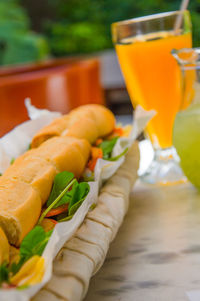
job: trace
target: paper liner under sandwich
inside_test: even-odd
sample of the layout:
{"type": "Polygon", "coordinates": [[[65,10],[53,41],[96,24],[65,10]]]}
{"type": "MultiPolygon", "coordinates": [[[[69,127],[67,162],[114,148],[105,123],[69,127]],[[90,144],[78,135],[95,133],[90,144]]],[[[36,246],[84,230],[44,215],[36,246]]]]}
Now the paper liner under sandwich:
{"type": "Polygon", "coordinates": [[[83,223],[72,238],[66,243],[56,258],[53,265],[53,275],[50,281],[33,299],[33,301],[53,300],[78,301],[82,300],[86,294],[91,276],[97,272],[103,263],[110,244],[114,238],[119,228],[128,209],[129,197],[128,197],[137,178],[137,172],[139,164],[139,152],[137,143],[135,143],[129,151],[124,162],[113,177],[107,182],[101,190],[96,208],[92,211],[88,213],[83,223]],[[126,179],[127,183],[125,185],[124,176],[124,172],[127,176],[126,179]]]}
{"type": "MultiPolygon", "coordinates": [[[[60,249],[75,233],[77,239],[84,241],[89,244],[92,244],[92,234],[86,239],[84,239],[85,233],[87,234],[87,229],[91,228],[92,221],[98,228],[98,224],[101,229],[105,228],[105,222],[94,221],[90,215],[86,221],[84,219],[91,205],[97,201],[97,195],[102,183],[104,183],[106,179],[109,179],[120,167],[125,159],[126,156],[122,156],[119,160],[112,162],[100,159],[95,169],[95,181],[89,183],[91,188],[88,195],[83,203],[70,221],[57,224],[43,254],[45,261],[45,273],[42,282],[38,284],[22,290],[10,289],[12,290],[0,290],[0,300],[3,301],[11,300],[16,301],[27,301],[39,291],[50,279],[52,275],[52,263],[54,258],[60,249]],[[86,228],[82,228],[77,234],[76,231],[84,221],[83,226],[86,228]]],[[[34,134],[38,129],[38,119],[42,124],[42,117],[40,116],[40,110],[30,107],[34,112],[34,120],[28,121],[24,124],[18,126],[16,131],[15,129],[0,140],[0,170],[5,170],[8,166],[11,158],[22,154],[28,146],[34,134]],[[18,141],[17,133],[20,133],[20,141],[18,141]]],[[[106,195],[102,198],[106,198],[107,194],[109,199],[112,200],[109,204],[110,210],[114,212],[120,224],[127,209],[128,199],[127,191],[132,187],[126,184],[123,179],[121,182],[126,186],[126,191],[123,197],[123,191],[117,191],[118,185],[112,186],[112,181],[107,183],[109,191],[101,191],[106,195]],[[114,205],[119,204],[119,209],[114,205]]],[[[124,142],[123,139],[119,139],[113,152],[115,155],[119,154],[122,149],[133,144],[136,138],[144,128],[149,119],[154,115],[154,111],[146,112],[141,107],[136,110],[133,126],[133,130],[129,139],[124,142]]],[[[102,240],[106,246],[106,248],[99,247],[99,257],[98,264],[94,264],[94,260],[92,261],[93,267],[93,271],[97,270],[102,263],[101,258],[105,257],[110,240],[113,238],[117,230],[117,225],[115,220],[110,220],[110,226],[106,227],[107,231],[107,235],[103,235],[102,240]]],[[[125,176],[130,177],[126,169],[121,168],[122,178],[125,176]]],[[[48,124],[47,120],[48,112],[42,110],[41,112],[45,117],[45,124],[48,124]]],[[[102,214],[94,210],[96,218],[102,214]]],[[[131,172],[136,173],[137,169],[131,169],[131,172]]],[[[51,119],[53,113],[49,113],[51,119]]],[[[88,287],[85,284],[84,290],[88,287]]],[[[99,199],[99,201],[103,195],[99,199]]]]}

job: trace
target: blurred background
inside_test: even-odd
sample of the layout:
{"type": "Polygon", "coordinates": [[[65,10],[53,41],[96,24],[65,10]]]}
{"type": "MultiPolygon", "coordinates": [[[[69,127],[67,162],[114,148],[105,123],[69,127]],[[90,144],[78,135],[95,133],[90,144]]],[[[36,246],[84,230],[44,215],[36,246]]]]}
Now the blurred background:
{"type": "MultiPolygon", "coordinates": [[[[1,49],[0,61],[0,65],[30,62],[43,59],[49,56],[60,57],[72,55],[88,54],[113,48],[111,39],[110,26],[112,22],[134,17],[178,9],[180,5],[180,0],[141,0],[139,1],[127,0],[43,0],[39,1],[31,0],[0,0],[0,51],[1,49]]],[[[192,16],[194,46],[199,45],[200,27],[200,0],[192,0],[189,8],[192,16]]]]}
{"type": "MultiPolygon", "coordinates": [[[[35,70],[35,64],[54,59],[53,65],[62,65],[62,58],[72,59],[88,58],[97,57],[99,62],[100,83],[103,90],[103,98],[107,105],[117,114],[130,114],[132,108],[118,64],[116,56],[113,48],[110,29],[111,23],[116,21],[160,12],[178,10],[180,5],[180,0],[140,0],[138,1],[130,0],[34,0],[0,0],[0,76],[5,87],[8,81],[3,81],[4,77],[14,73],[35,70]],[[27,63],[30,69],[16,68],[14,66],[26,66],[27,63]],[[9,71],[6,66],[11,66],[14,71],[9,71]]],[[[193,42],[194,46],[199,46],[200,40],[200,0],[194,0],[190,2],[189,9],[191,13],[193,26],[193,42]]],[[[66,113],[70,107],[62,109],[58,104],[58,109],[66,113]]],[[[0,101],[3,96],[8,95],[8,91],[3,94],[0,93],[0,101]]],[[[93,73],[90,77],[95,77],[93,73]]],[[[46,106],[43,103],[41,107],[46,106]]]]}

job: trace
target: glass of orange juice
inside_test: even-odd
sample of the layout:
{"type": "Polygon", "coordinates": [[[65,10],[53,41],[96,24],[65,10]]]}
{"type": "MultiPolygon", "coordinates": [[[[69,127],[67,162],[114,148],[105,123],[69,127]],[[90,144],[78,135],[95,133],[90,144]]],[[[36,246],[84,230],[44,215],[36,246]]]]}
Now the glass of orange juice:
{"type": "Polygon", "coordinates": [[[146,129],[146,133],[151,141],[155,151],[154,160],[142,177],[145,182],[152,183],[175,183],[183,180],[183,175],[178,163],[179,159],[172,145],[172,130],[175,116],[180,107],[181,97],[180,71],[174,59],[171,54],[172,49],[188,48],[192,47],[191,26],[190,15],[188,11],[177,11],[173,12],[162,13],[118,22],[112,24],[112,34],[115,47],[120,65],[133,106],[141,105],[146,110],[154,109],[157,113],[149,123],[146,129]]]}

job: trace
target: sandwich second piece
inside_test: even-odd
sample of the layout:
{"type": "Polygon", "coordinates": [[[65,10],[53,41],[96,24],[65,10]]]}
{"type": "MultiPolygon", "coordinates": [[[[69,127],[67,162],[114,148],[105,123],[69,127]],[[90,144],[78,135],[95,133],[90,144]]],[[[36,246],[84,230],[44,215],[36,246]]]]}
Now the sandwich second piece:
{"type": "Polygon", "coordinates": [[[62,171],[68,171],[74,173],[75,177],[79,178],[83,171],[88,160],[90,152],[90,145],[86,140],[69,137],[55,137],[50,139],[41,145],[39,148],[27,151],[26,153],[15,160],[14,164],[7,169],[4,174],[4,178],[12,179],[13,178],[29,184],[35,189],[36,189],[39,194],[43,205],[47,200],[51,190],[53,181],[56,174],[62,171]]]}
{"type": "Polygon", "coordinates": [[[53,121],[48,125],[40,129],[36,134],[33,139],[31,144],[31,148],[33,148],[37,147],[45,141],[55,136],[60,136],[63,131],[68,127],[69,121],[68,123],[69,117],[68,115],[65,115],[61,117],[56,119],[53,121]]]}
{"type": "Polygon", "coordinates": [[[78,138],[82,138],[86,139],[92,144],[98,139],[96,138],[101,138],[106,136],[112,132],[115,126],[115,118],[113,114],[110,110],[103,106],[99,105],[92,104],[90,105],[81,106],[74,110],[69,114],[69,125],[66,131],[66,133],[62,133],[62,135],[73,136],[78,138]]]}
{"type": "Polygon", "coordinates": [[[43,205],[45,203],[50,193],[51,189],[52,183],[57,172],[54,166],[49,162],[44,159],[39,157],[35,155],[35,152],[31,150],[27,152],[22,156],[17,159],[16,160],[13,165],[12,165],[6,170],[4,174],[4,178],[12,179],[13,178],[29,184],[39,193],[43,205]]]}
{"type": "Polygon", "coordinates": [[[33,227],[36,223],[39,217],[41,210],[41,200],[36,190],[35,190],[28,184],[20,181],[16,179],[7,179],[2,176],[0,179],[0,225],[4,231],[10,243],[18,246],[23,238],[33,227]]]}
{"type": "Polygon", "coordinates": [[[102,105],[92,104],[90,105],[81,106],[76,109],[71,111],[68,115],[65,115],[55,120],[50,124],[39,131],[33,138],[31,146],[32,148],[37,147],[42,143],[50,138],[54,136],[70,136],[78,138],[82,138],[88,140],[92,145],[96,140],[98,138],[103,137],[111,133],[115,126],[115,118],[112,112],[102,105]]]}
{"type": "Polygon", "coordinates": [[[88,161],[91,146],[86,140],[69,137],[55,137],[50,139],[37,148],[26,152],[15,161],[0,178],[0,224],[7,236],[10,243],[14,245],[18,246],[24,237],[34,226],[37,222],[40,215],[42,206],[47,200],[51,190],[55,175],[60,172],[65,171],[69,171],[74,173],[75,177],[80,177],[88,161]]]}
{"type": "Polygon", "coordinates": [[[42,144],[39,148],[35,149],[35,155],[46,160],[52,164],[58,172],[67,171],[74,173],[75,177],[79,178],[83,172],[87,162],[89,158],[90,152],[91,147],[87,140],[83,139],[79,139],[71,137],[53,137],[42,144]]]}

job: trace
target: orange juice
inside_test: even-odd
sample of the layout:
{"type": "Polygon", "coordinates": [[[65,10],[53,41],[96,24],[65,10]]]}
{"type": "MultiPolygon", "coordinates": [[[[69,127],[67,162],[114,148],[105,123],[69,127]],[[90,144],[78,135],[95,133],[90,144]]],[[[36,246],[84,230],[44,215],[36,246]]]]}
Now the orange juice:
{"type": "Polygon", "coordinates": [[[172,146],[172,129],[175,116],[180,107],[181,101],[181,90],[180,73],[176,61],[171,55],[171,51],[173,48],[178,49],[192,46],[191,32],[179,35],[173,35],[173,33],[167,32],[158,32],[153,34],[143,35],[136,37],[123,40],[121,44],[116,44],[116,49],[121,68],[124,76],[127,87],[133,106],[140,104],[145,110],[155,109],[158,113],[150,122],[147,129],[147,132],[152,142],[155,147],[167,148],[172,146]]]}

